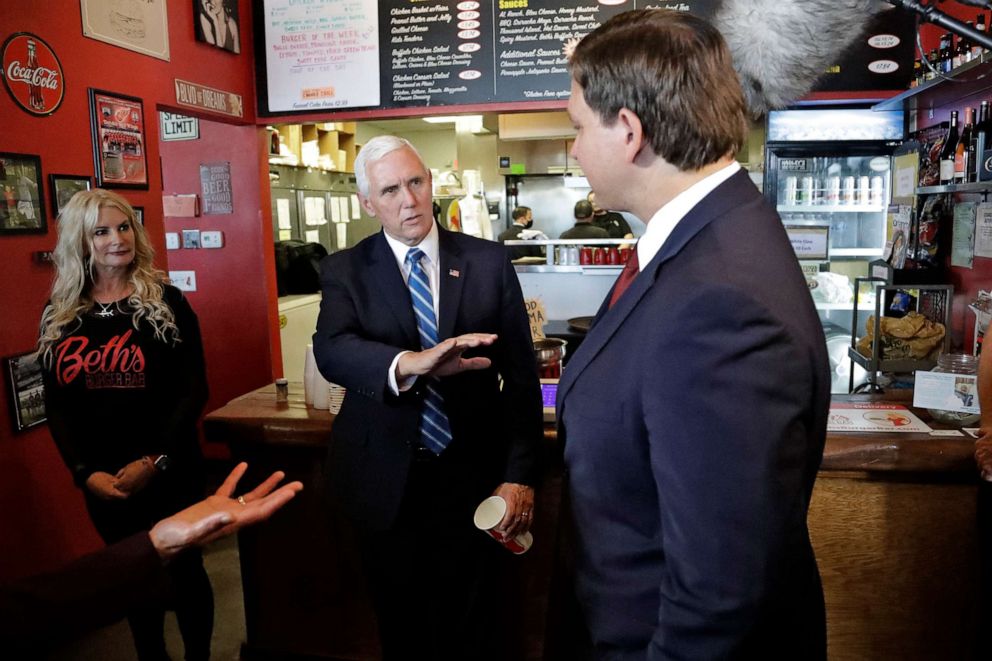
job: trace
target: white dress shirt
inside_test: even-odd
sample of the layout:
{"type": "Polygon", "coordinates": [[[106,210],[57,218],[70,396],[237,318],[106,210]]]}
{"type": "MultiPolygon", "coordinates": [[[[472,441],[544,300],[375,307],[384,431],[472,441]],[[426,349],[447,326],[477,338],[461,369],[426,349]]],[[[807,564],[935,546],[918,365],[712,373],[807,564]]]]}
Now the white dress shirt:
{"type": "MultiPolygon", "coordinates": [[[[437,225],[432,223],[429,233],[418,245],[411,247],[393,238],[389,234],[384,232],[384,237],[393,253],[404,282],[408,281],[411,269],[410,265],[407,261],[407,255],[412,248],[419,248],[424,254],[420,263],[428,279],[431,291],[435,318],[439,323],[439,289],[440,275],[439,252],[439,242],[437,225]]],[[[411,351],[400,351],[390,365],[387,378],[389,387],[394,395],[411,388],[417,376],[410,377],[401,383],[397,383],[396,370],[399,359],[402,355],[411,351]]]]}
{"type": "Polygon", "coordinates": [[[701,201],[718,186],[736,173],[740,168],[739,162],[735,161],[730,164],[699,181],[678,195],[658,210],[647,223],[646,231],[636,244],[639,268],[642,272],[660,250],[679,222],[701,201]]]}

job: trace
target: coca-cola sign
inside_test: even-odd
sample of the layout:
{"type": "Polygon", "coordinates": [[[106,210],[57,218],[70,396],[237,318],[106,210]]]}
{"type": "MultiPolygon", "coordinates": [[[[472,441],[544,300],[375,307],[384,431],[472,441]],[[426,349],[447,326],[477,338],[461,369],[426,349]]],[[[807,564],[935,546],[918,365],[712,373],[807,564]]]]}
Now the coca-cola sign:
{"type": "Polygon", "coordinates": [[[17,104],[28,113],[39,116],[49,115],[56,111],[61,104],[64,97],[64,77],[61,65],[56,55],[47,43],[39,37],[30,33],[21,32],[11,35],[4,43],[2,49],[2,69],[0,73],[8,92],[17,104]]]}

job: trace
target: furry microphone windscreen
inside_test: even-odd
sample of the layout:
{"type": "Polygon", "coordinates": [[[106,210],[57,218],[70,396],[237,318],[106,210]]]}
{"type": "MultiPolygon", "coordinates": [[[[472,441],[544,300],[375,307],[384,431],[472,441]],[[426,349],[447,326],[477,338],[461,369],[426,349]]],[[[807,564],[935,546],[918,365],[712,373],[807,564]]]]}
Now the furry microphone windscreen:
{"type": "Polygon", "coordinates": [[[756,119],[769,110],[791,104],[808,92],[829,66],[836,63],[848,47],[862,35],[872,17],[881,11],[895,8],[879,0],[725,0],[712,21],[726,39],[747,98],[748,108],[756,119]]]}

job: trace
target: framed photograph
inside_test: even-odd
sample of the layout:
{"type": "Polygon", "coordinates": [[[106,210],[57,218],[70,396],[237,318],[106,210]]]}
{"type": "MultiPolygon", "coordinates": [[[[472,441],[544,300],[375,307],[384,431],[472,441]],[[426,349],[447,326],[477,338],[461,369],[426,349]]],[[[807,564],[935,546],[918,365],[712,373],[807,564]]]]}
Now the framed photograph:
{"type": "Polygon", "coordinates": [[[132,207],[135,213],[136,219],[139,224],[144,225],[144,208],[140,206],[136,206],[132,205],[132,207]]]}
{"type": "Polygon", "coordinates": [[[0,152],[0,230],[0,235],[34,233],[43,234],[47,232],[47,227],[42,186],[41,165],[40,156],[34,155],[0,152]]]}
{"type": "Polygon", "coordinates": [[[97,187],[149,189],[144,115],[141,99],[89,88],[89,94],[91,127],[96,183],[97,187]]]}
{"type": "Polygon", "coordinates": [[[170,60],[166,0],[80,0],[83,35],[87,37],[105,42],[123,48],[168,61],[170,60]]]}
{"type": "Polygon", "coordinates": [[[240,53],[239,12],[237,0],[192,0],[193,4],[196,39],[234,53],[240,53]]]}
{"type": "Polygon", "coordinates": [[[49,183],[52,200],[53,217],[58,217],[64,207],[77,192],[89,190],[92,188],[92,182],[90,177],[79,175],[57,174],[49,174],[49,183]]]}
{"type": "Polygon", "coordinates": [[[46,420],[46,416],[41,366],[32,353],[25,353],[4,359],[7,376],[14,431],[19,432],[42,423],[46,420]]]}

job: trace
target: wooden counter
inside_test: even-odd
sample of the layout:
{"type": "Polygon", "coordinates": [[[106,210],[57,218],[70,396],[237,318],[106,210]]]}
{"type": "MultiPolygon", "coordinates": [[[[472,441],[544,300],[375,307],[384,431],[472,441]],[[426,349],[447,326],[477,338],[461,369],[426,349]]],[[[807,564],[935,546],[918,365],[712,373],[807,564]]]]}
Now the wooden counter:
{"type": "MultiPolygon", "coordinates": [[[[970,659],[976,637],[979,582],[975,500],[979,483],[972,455],[974,441],[968,437],[932,437],[923,433],[829,434],[808,520],[823,580],[827,610],[830,659],[970,659]]],[[[321,470],[334,416],[305,407],[299,384],[291,384],[289,404],[277,405],[272,385],[241,397],[208,415],[203,426],[209,440],[228,443],[235,458],[250,461],[253,481],[279,467],[307,488],[285,511],[261,528],[244,530],[239,535],[248,637],[245,658],[305,658],[378,659],[375,630],[350,527],[341,513],[326,508],[319,495],[323,488],[321,470]]],[[[572,605],[567,574],[562,508],[564,491],[560,450],[552,429],[545,437],[548,459],[534,524],[535,545],[527,555],[507,558],[506,581],[518,606],[513,643],[514,659],[571,659],[575,624],[569,621],[572,605]]],[[[909,394],[896,392],[885,399],[909,404],[909,394]]],[[[925,411],[916,413],[929,422],[925,411]]]]}

